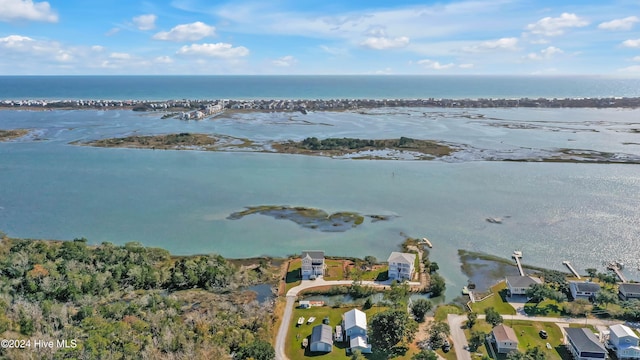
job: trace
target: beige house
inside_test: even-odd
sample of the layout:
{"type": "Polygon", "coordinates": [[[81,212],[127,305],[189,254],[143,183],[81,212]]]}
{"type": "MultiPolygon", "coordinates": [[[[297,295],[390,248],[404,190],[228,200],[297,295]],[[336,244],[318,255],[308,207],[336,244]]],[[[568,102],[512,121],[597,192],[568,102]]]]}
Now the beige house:
{"type": "Polygon", "coordinates": [[[513,329],[505,325],[502,324],[494,327],[491,334],[492,338],[492,342],[494,342],[496,346],[498,353],[503,354],[509,353],[518,350],[518,339],[513,329]]]}

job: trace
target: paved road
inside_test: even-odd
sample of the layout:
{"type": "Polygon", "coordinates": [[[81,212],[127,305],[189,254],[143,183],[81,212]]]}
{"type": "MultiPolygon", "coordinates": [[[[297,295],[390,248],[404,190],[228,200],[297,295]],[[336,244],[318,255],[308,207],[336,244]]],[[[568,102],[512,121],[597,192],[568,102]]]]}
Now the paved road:
{"type": "Polygon", "coordinates": [[[462,328],[467,318],[466,315],[449,314],[447,318],[450,327],[453,344],[456,354],[457,360],[471,360],[471,356],[469,351],[467,350],[468,346],[467,340],[462,328]]]}
{"type": "MultiPolygon", "coordinates": [[[[286,293],[286,303],[281,324],[277,334],[275,345],[276,360],[289,360],[286,354],[285,347],[286,339],[291,322],[291,318],[297,295],[300,291],[317,287],[341,285],[350,285],[354,282],[351,280],[340,280],[328,281],[320,278],[315,280],[302,280],[300,285],[292,288],[286,293]]],[[[378,287],[385,287],[390,286],[391,281],[378,282],[376,281],[361,281],[362,285],[378,287]]],[[[409,282],[409,285],[420,285],[420,282],[409,282]]]]}

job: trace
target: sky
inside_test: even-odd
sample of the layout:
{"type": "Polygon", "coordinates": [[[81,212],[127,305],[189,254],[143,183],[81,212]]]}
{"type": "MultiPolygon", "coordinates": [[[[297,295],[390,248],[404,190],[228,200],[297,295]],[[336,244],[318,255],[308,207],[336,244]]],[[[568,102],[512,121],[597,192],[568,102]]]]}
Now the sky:
{"type": "Polygon", "coordinates": [[[577,1],[487,0],[433,1],[395,0],[337,1],[323,0],[241,0],[225,1],[203,0],[49,0],[0,0],[0,75],[146,75],[327,74],[562,75],[640,76],[640,0],[583,0],[577,1]]]}

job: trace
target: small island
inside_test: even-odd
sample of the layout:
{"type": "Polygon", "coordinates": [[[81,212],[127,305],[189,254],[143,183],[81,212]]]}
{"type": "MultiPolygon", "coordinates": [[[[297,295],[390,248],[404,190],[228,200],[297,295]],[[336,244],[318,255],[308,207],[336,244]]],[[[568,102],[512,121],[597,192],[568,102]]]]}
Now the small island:
{"type": "Polygon", "coordinates": [[[22,137],[28,134],[30,130],[23,129],[5,130],[1,130],[0,128],[0,142],[14,139],[22,137]]]}
{"type": "Polygon", "coordinates": [[[338,212],[330,214],[323,210],[314,208],[271,205],[248,207],[244,211],[234,212],[226,218],[232,220],[237,220],[249,215],[256,214],[260,214],[270,216],[277,219],[284,219],[292,221],[301,226],[307,228],[327,232],[343,232],[361,225],[367,217],[371,218],[372,222],[385,220],[389,220],[395,216],[388,215],[368,215],[364,216],[354,212],[338,212]]]}

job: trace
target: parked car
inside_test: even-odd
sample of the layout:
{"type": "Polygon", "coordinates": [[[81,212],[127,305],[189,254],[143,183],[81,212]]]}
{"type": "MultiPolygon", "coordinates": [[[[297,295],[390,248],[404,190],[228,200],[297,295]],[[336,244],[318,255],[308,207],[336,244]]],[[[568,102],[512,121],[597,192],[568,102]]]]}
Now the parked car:
{"type": "Polygon", "coordinates": [[[548,337],[548,335],[546,331],[544,330],[540,330],[539,335],[542,339],[547,339],[548,337]]]}

